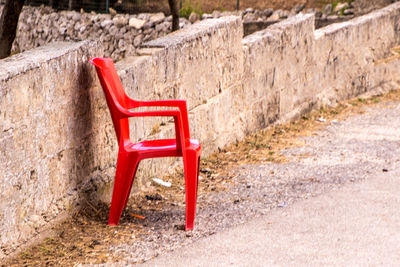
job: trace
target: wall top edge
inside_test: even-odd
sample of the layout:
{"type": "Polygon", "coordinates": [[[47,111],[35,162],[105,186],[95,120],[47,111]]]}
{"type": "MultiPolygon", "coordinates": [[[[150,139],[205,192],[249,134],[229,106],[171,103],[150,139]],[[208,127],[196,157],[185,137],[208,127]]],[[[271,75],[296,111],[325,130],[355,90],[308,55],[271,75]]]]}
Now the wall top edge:
{"type": "Polygon", "coordinates": [[[287,19],[280,22],[273,24],[268,28],[273,30],[276,29],[284,29],[289,27],[295,24],[298,24],[306,21],[311,20],[314,22],[315,18],[315,15],[313,14],[306,14],[300,13],[296,15],[288,18],[287,19]]]}
{"type": "Polygon", "coordinates": [[[384,8],[376,10],[372,12],[362,16],[354,18],[348,21],[338,23],[334,23],[327,26],[319,29],[315,31],[315,35],[316,39],[317,39],[325,35],[333,34],[345,28],[357,25],[365,24],[382,17],[388,16],[394,13],[400,13],[400,2],[396,2],[384,8]]]}
{"type": "Polygon", "coordinates": [[[173,32],[163,37],[147,42],[142,45],[143,48],[167,48],[173,46],[177,46],[194,40],[209,33],[216,31],[217,29],[226,28],[230,28],[236,24],[237,24],[237,27],[242,27],[242,21],[240,17],[236,16],[227,16],[223,18],[203,20],[194,24],[190,27],[184,28],[175,32],[173,32]]]}
{"type": "Polygon", "coordinates": [[[243,38],[242,44],[245,45],[249,45],[255,42],[259,42],[260,39],[270,38],[282,32],[286,29],[291,27],[295,25],[301,24],[308,21],[314,25],[314,22],[315,18],[314,14],[306,14],[300,13],[295,16],[289,18],[285,20],[272,25],[263,30],[255,32],[243,38]]]}
{"type": "Polygon", "coordinates": [[[0,82],[7,80],[11,78],[20,74],[39,67],[40,65],[53,59],[58,58],[71,52],[86,47],[97,46],[99,45],[98,41],[90,40],[84,40],[86,41],[74,42],[56,42],[43,46],[32,49],[0,60],[0,82]]]}

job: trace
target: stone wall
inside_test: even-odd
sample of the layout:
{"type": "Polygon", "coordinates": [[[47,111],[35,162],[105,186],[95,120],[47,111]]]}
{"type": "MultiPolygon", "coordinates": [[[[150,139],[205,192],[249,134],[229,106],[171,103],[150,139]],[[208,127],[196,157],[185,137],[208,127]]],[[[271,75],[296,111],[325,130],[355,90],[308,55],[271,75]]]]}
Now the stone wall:
{"type": "Polygon", "coordinates": [[[253,120],[251,129],[261,124],[265,126],[278,119],[288,119],[293,117],[310,109],[316,102],[313,82],[314,60],[319,57],[313,53],[314,39],[314,16],[310,15],[305,15],[291,18],[282,23],[276,24],[272,26],[267,30],[261,31],[247,37],[243,41],[245,56],[245,63],[244,86],[248,91],[248,99],[254,99],[253,108],[248,111],[247,117],[253,120]]]}
{"type": "MultiPolygon", "coordinates": [[[[119,14],[111,16],[110,14],[82,13],[74,11],[62,11],[58,12],[49,7],[42,6],[38,7],[24,6],[19,19],[17,34],[12,50],[14,52],[21,52],[49,43],[56,41],[80,41],[90,39],[97,39],[103,44],[105,51],[105,56],[118,60],[129,55],[136,55],[135,51],[142,43],[165,35],[170,32],[171,26],[171,17],[167,17],[162,13],[130,15],[128,14],[119,14]]],[[[181,19],[180,27],[191,24],[185,19],[181,19]]]]}
{"type": "Polygon", "coordinates": [[[115,148],[112,144],[107,146],[103,145],[106,140],[99,140],[104,135],[94,135],[96,131],[105,132],[108,128],[102,126],[103,117],[108,116],[100,88],[96,87],[94,69],[87,63],[88,57],[104,53],[99,43],[86,41],[79,43],[56,43],[10,57],[0,61],[0,115],[1,119],[0,130],[0,233],[0,257],[11,252],[19,245],[27,241],[56,217],[68,211],[77,203],[79,191],[96,168],[104,170],[113,165],[112,159],[115,148]]]}
{"type": "Polygon", "coordinates": [[[244,86],[248,91],[248,96],[258,100],[253,105],[257,106],[252,110],[248,110],[249,118],[258,118],[258,121],[253,122],[255,126],[269,123],[274,120],[278,119],[283,121],[294,118],[314,107],[318,107],[322,105],[335,105],[337,101],[347,99],[371,90],[380,91],[386,91],[390,88],[398,90],[399,74],[399,60],[395,59],[382,63],[382,59],[391,56],[390,49],[400,44],[400,4],[398,3],[372,13],[343,23],[333,24],[321,29],[314,31],[313,15],[297,16],[258,32],[244,38],[243,43],[245,52],[244,59],[244,86]]]}
{"type": "Polygon", "coordinates": [[[380,60],[391,55],[390,49],[399,45],[400,37],[400,14],[398,8],[400,3],[398,3],[342,24],[332,24],[315,32],[316,37],[314,46],[315,54],[320,56],[315,60],[316,68],[323,70],[318,72],[315,76],[317,81],[323,81],[324,86],[319,88],[318,95],[323,103],[330,103],[337,100],[346,99],[364,92],[392,80],[397,80],[397,70],[398,66],[392,62],[384,64],[378,64],[380,60]],[[383,68],[386,74],[382,75],[383,68]]]}
{"type": "MultiPolygon", "coordinates": [[[[400,2],[348,22],[333,25],[314,31],[314,15],[298,15],[244,38],[241,17],[227,17],[202,21],[171,35],[145,43],[137,52],[138,56],[125,58],[116,64],[119,74],[128,94],[137,99],[187,99],[192,136],[201,140],[204,156],[276,121],[288,121],[322,105],[333,105],[338,101],[369,91],[399,89],[400,77],[399,58],[390,58],[390,49],[400,44],[400,2]]],[[[86,41],[78,43],[58,43],[28,51],[0,61],[0,116],[2,120],[0,131],[0,185],[0,249],[0,258],[10,254],[19,246],[42,230],[61,214],[70,212],[77,205],[89,197],[91,202],[110,200],[117,153],[116,139],[104,98],[93,68],[87,61],[89,56],[103,56],[105,48],[97,41],[86,41]]],[[[138,140],[173,136],[173,126],[169,120],[143,118],[132,120],[132,140],[138,140]]],[[[148,177],[165,174],[179,160],[169,159],[143,160],[134,186],[143,189],[148,177]]]]}

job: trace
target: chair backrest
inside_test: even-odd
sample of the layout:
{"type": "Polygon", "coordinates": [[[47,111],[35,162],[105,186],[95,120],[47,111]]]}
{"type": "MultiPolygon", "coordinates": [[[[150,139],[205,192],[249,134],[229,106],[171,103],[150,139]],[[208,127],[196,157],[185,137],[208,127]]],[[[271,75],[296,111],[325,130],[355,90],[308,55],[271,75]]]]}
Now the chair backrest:
{"type": "Polygon", "coordinates": [[[128,103],[129,99],[124,90],[116,70],[112,58],[90,58],[89,62],[90,61],[96,68],[97,73],[104,92],[109,109],[112,117],[113,123],[119,143],[125,139],[129,139],[129,122],[127,118],[121,118],[120,114],[118,111],[117,104],[124,108],[128,108],[128,103]]]}

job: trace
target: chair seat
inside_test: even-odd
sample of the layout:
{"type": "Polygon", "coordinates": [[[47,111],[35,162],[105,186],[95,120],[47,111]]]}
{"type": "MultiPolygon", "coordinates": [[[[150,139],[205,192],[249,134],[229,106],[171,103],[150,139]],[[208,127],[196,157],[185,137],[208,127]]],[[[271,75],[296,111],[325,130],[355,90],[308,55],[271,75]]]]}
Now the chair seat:
{"type": "MultiPolygon", "coordinates": [[[[152,157],[157,156],[152,153],[157,153],[160,157],[171,156],[182,156],[182,150],[177,150],[176,143],[176,139],[159,139],[157,140],[148,140],[136,143],[130,143],[125,146],[128,152],[137,152],[146,156],[152,157]]],[[[198,140],[194,139],[189,139],[190,141],[186,148],[188,149],[197,151],[201,149],[201,146],[198,140]]]]}
{"type": "Polygon", "coordinates": [[[163,150],[176,150],[176,139],[160,139],[156,140],[148,140],[136,143],[132,143],[127,146],[127,149],[131,149],[136,151],[140,151],[163,150]]]}

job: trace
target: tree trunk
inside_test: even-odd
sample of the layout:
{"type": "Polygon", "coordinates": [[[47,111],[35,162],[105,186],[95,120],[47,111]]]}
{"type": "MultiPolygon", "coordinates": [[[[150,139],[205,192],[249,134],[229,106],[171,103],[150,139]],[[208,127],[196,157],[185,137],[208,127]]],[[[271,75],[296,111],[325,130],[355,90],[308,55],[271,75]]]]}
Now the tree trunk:
{"type": "Polygon", "coordinates": [[[15,38],[18,22],[19,16],[21,12],[23,6],[24,0],[6,0],[0,20],[0,59],[10,56],[12,44],[15,38]]]}
{"type": "Polygon", "coordinates": [[[179,28],[179,13],[178,0],[168,0],[169,5],[171,14],[172,16],[172,31],[178,30],[179,28]]]}

